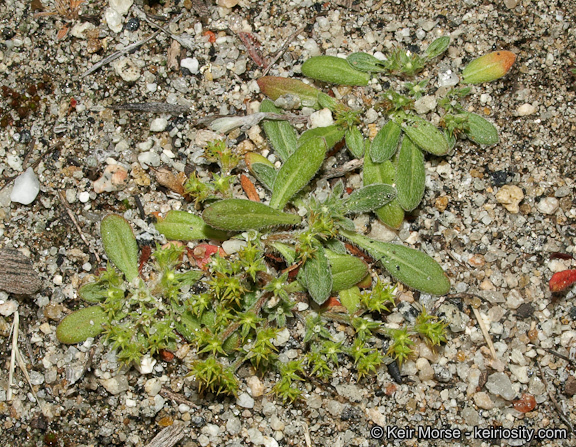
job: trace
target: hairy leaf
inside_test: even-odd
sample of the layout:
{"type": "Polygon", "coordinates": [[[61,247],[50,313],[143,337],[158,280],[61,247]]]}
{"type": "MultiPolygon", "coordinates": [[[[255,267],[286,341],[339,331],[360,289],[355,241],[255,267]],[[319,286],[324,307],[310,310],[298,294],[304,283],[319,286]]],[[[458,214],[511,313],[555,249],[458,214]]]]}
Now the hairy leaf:
{"type": "Polygon", "coordinates": [[[392,120],[389,120],[376,135],[370,146],[370,157],[374,163],[381,163],[391,158],[397,151],[402,131],[401,127],[392,120]]]}
{"type": "Polygon", "coordinates": [[[366,263],[356,256],[339,254],[327,249],[326,248],[325,252],[331,267],[332,275],[332,291],[335,292],[350,288],[364,279],[368,273],[368,267],[366,263]]]}
{"type": "Polygon", "coordinates": [[[253,152],[246,153],[245,160],[246,164],[251,173],[259,180],[265,188],[271,191],[278,171],[276,170],[274,166],[268,159],[257,153],[253,152]]]}
{"type": "MultiPolygon", "coordinates": [[[[388,160],[382,163],[373,163],[370,157],[365,157],[363,173],[364,185],[376,184],[380,183],[385,184],[395,184],[396,174],[396,167],[392,161],[388,160]]],[[[375,213],[384,224],[396,229],[400,227],[404,219],[404,211],[400,205],[396,196],[392,202],[376,210],[375,213]]]]}
{"type": "MultiPolygon", "coordinates": [[[[275,120],[264,120],[261,124],[275,152],[277,153],[281,160],[285,161],[296,149],[298,144],[298,137],[294,128],[287,121],[275,120]]],[[[276,107],[272,101],[268,100],[264,100],[261,104],[260,109],[261,112],[265,112],[282,113],[282,110],[276,107]]]]}
{"type": "Polygon", "coordinates": [[[357,52],[349,55],[346,59],[351,66],[357,70],[364,72],[383,72],[387,71],[384,62],[371,55],[367,53],[361,52],[357,52]]]}
{"type": "Polygon", "coordinates": [[[398,160],[396,181],[397,195],[398,201],[404,210],[410,211],[416,208],[422,199],[425,189],[425,171],[424,156],[420,149],[408,138],[404,138],[402,144],[399,154],[398,160]]]}
{"type": "Polygon", "coordinates": [[[103,301],[108,295],[108,290],[110,286],[107,282],[96,281],[91,283],[84,284],[78,291],[79,296],[84,300],[88,302],[95,303],[103,301]]]}
{"type": "Polygon", "coordinates": [[[355,125],[349,129],[345,131],[345,139],[347,147],[352,155],[357,158],[361,158],[364,154],[364,138],[360,130],[355,125]]]}
{"type": "Polygon", "coordinates": [[[314,138],[320,137],[325,139],[327,147],[327,151],[331,150],[344,136],[345,134],[344,130],[340,126],[334,125],[329,126],[313,128],[306,131],[302,133],[298,141],[298,144],[301,145],[305,143],[314,138]]]}
{"type": "Polygon", "coordinates": [[[253,229],[257,230],[270,227],[284,225],[294,225],[301,222],[301,218],[295,214],[284,213],[267,205],[261,203],[248,200],[238,199],[226,199],[215,203],[206,208],[203,213],[203,219],[209,225],[215,228],[228,231],[241,231],[253,229]]]}
{"type": "Polygon", "coordinates": [[[312,138],[303,143],[290,157],[283,165],[277,175],[273,188],[270,206],[276,209],[282,209],[295,194],[308,184],[320,168],[324,160],[327,148],[325,140],[321,138],[312,138]]]}
{"type": "Polygon", "coordinates": [[[450,43],[450,36],[443,36],[434,40],[427,48],[424,53],[424,56],[428,59],[432,59],[440,55],[445,52],[448,48],[450,43]]]}
{"type": "Polygon", "coordinates": [[[318,99],[319,90],[299,80],[290,78],[270,76],[266,76],[256,80],[262,92],[274,101],[280,97],[287,94],[295,95],[300,99],[302,106],[315,108],[319,108],[318,103],[318,99]]]}
{"type": "Polygon", "coordinates": [[[207,239],[226,240],[230,237],[226,232],[217,230],[205,224],[201,217],[185,211],[170,210],[164,219],[160,219],[155,224],[155,228],[169,240],[198,240],[207,239]]]}
{"type": "Polygon", "coordinates": [[[332,276],[330,266],[323,247],[318,245],[313,257],[307,259],[303,266],[303,272],[307,289],[314,301],[321,305],[329,298],[332,288],[332,276]]]}
{"type": "Polygon", "coordinates": [[[59,324],[56,331],[57,338],[61,343],[72,344],[83,342],[88,338],[98,336],[103,330],[103,326],[107,321],[107,317],[105,312],[101,306],[97,305],[78,310],[65,317],[59,324]]]}
{"type": "Polygon", "coordinates": [[[408,286],[426,293],[441,295],[447,294],[450,289],[450,280],[439,264],[432,258],[423,252],[400,245],[376,241],[353,232],[343,231],[342,235],[380,261],[386,270],[395,278],[408,286]]]}
{"type": "Polygon", "coordinates": [[[498,131],[494,125],[481,116],[474,113],[465,112],[468,118],[468,124],[469,128],[466,135],[473,141],[478,144],[487,145],[492,145],[498,143],[499,141],[498,131]]]}
{"type": "Polygon", "coordinates": [[[515,54],[509,51],[497,51],[485,55],[475,59],[466,66],[462,73],[464,83],[474,84],[493,81],[502,77],[508,72],[514,63],[516,58],[515,54]]]}
{"type": "Polygon", "coordinates": [[[359,307],[360,303],[361,295],[359,287],[352,287],[347,289],[341,290],[339,293],[339,299],[341,303],[347,310],[350,315],[354,314],[359,307]]]}
{"type": "Polygon", "coordinates": [[[341,85],[362,86],[367,85],[370,79],[370,74],[357,70],[344,59],[333,56],[314,56],[303,63],[301,70],[304,75],[313,79],[325,82],[333,83],[341,85]]]}
{"type": "Polygon", "coordinates": [[[431,123],[421,118],[414,116],[410,116],[409,120],[402,125],[402,129],[412,142],[425,151],[437,155],[444,155],[450,150],[450,146],[443,132],[439,130],[431,123]]]}
{"type": "Polygon", "coordinates": [[[372,184],[359,189],[355,190],[345,202],[346,213],[365,213],[379,208],[391,202],[396,196],[396,191],[393,186],[385,184],[372,184]]]}
{"type": "Polygon", "coordinates": [[[116,214],[110,214],[102,220],[100,229],[103,246],[108,258],[115,264],[117,268],[123,272],[127,280],[131,281],[138,276],[138,246],[134,235],[132,229],[126,219],[116,214]]]}

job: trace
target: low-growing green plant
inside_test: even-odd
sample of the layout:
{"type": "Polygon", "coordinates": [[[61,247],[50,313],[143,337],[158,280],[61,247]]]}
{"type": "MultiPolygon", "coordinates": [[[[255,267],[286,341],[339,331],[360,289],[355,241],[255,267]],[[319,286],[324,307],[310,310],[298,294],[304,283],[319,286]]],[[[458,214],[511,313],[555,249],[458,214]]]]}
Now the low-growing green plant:
{"type": "MultiPolygon", "coordinates": [[[[394,184],[397,190],[397,197],[389,204],[375,211],[380,221],[393,228],[399,228],[403,221],[405,212],[410,212],[418,206],[424,194],[425,186],[424,152],[439,156],[447,155],[454,147],[459,137],[466,137],[477,144],[492,145],[500,141],[496,127],[482,116],[466,110],[461,101],[472,92],[470,87],[442,89],[433,111],[440,114],[440,129],[418,114],[415,104],[432,84],[429,79],[414,79],[423,70],[426,64],[442,55],[448,48],[450,41],[448,35],[434,40],[421,55],[399,48],[393,49],[384,61],[366,53],[353,53],[345,59],[332,56],[318,56],[308,59],[302,66],[302,74],[315,80],[339,85],[366,86],[375,75],[397,76],[396,89],[390,88],[383,92],[377,107],[382,115],[387,118],[386,123],[370,142],[361,132],[362,110],[354,110],[319,90],[314,94],[314,87],[297,80],[268,76],[258,80],[261,91],[274,101],[282,100],[283,95],[299,96],[302,104],[316,109],[327,108],[333,112],[336,120],[334,125],[304,132],[301,139],[308,133],[325,138],[329,148],[334,140],[339,141],[343,136],[350,154],[356,158],[364,158],[364,184],[384,183],[394,184]]],[[[469,63],[462,72],[462,83],[476,84],[495,80],[505,75],[514,63],[516,55],[508,51],[497,51],[478,58],[469,63]]],[[[283,126],[282,134],[295,133],[288,130],[288,122],[269,124],[264,123],[265,130],[274,149],[283,144],[278,127],[283,126]]],[[[263,101],[261,111],[280,113],[270,101],[263,101]]]]}
{"type": "MultiPolygon", "coordinates": [[[[452,89],[437,103],[444,111],[441,130],[415,112],[414,102],[423,96],[430,81],[413,79],[429,61],[442,54],[448,48],[449,38],[436,39],[421,56],[398,48],[383,61],[365,53],[354,53],[346,59],[322,56],[305,61],[301,72],[316,80],[340,84],[366,86],[377,72],[412,79],[403,85],[408,96],[391,89],[384,92],[379,109],[389,119],[371,142],[361,133],[362,110],[354,110],[319,90],[295,79],[267,77],[258,80],[261,90],[274,101],[288,94],[299,99],[302,106],[329,109],[335,114],[335,124],[298,133],[272,101],[264,100],[261,105],[262,126],[279,161],[276,165],[257,152],[246,154],[246,167],[269,193],[266,204],[236,197],[234,193],[239,159],[223,139],[209,143],[205,158],[221,168],[207,182],[193,172],[183,190],[195,204],[195,212],[171,211],[156,223],[156,229],[170,240],[229,240],[236,252],[226,256],[216,245],[199,244],[192,253],[202,270],[184,269],[181,257],[191,252],[176,245],[154,251],[154,271],[139,272],[137,244],[129,224],[120,216],[106,216],[101,225],[103,245],[112,265],[78,292],[83,299],[96,305],[72,313],[59,324],[57,335],[63,343],[76,343],[104,332],[106,341],[124,363],[138,363],[145,356],[176,347],[178,333],[194,346],[194,358],[188,364],[201,392],[236,394],[239,389],[238,368],[246,363],[259,373],[277,372],[280,376],[272,391],[285,400],[294,401],[302,393],[297,384],[313,376],[328,380],[339,366],[348,361],[356,368],[358,379],[375,372],[389,356],[400,364],[407,359],[418,336],[434,347],[446,341],[445,323],[422,311],[413,326],[386,327],[385,316],[395,306],[395,287],[384,282],[356,253],[358,248],[369,254],[392,278],[420,291],[438,295],[448,294],[451,283],[439,264],[429,255],[405,246],[373,240],[357,232],[351,216],[374,212],[383,223],[398,229],[406,212],[417,208],[423,198],[425,181],[424,152],[445,156],[462,135],[480,144],[494,144],[499,140],[495,127],[483,118],[467,111],[460,102],[471,89],[452,89]],[[328,153],[343,139],[352,157],[363,158],[363,188],[347,191],[343,181],[324,182],[324,188],[314,183],[328,153]],[[302,358],[287,360],[280,350],[290,335],[301,345],[302,358]],[[329,322],[350,326],[349,337],[336,334],[329,322]],[[285,333],[292,324],[302,325],[303,332],[285,333]],[[378,337],[390,338],[386,352],[381,348],[378,337]]],[[[504,75],[514,60],[512,53],[500,52],[473,61],[463,72],[465,82],[485,82],[504,75]]],[[[240,127],[242,120],[236,120],[225,128],[240,127]]]]}

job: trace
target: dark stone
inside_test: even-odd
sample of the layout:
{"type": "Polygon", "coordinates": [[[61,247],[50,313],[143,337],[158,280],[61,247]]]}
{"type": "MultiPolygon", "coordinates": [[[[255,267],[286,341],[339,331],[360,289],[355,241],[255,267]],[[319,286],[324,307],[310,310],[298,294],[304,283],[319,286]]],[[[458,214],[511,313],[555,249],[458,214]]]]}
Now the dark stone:
{"type": "Polygon", "coordinates": [[[570,376],[566,381],[564,388],[564,394],[571,397],[572,396],[576,394],[576,377],[572,376],[570,376]]]}
{"type": "Polygon", "coordinates": [[[125,29],[128,31],[133,32],[138,30],[140,26],[140,21],[137,17],[132,17],[127,21],[125,25],[125,29]]]}

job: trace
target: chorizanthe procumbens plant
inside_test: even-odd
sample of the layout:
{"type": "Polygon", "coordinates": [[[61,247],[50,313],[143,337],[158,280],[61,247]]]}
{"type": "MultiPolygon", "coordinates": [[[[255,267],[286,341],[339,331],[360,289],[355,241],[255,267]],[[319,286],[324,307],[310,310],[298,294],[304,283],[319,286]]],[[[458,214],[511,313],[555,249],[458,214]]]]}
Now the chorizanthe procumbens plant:
{"type": "MultiPolygon", "coordinates": [[[[381,282],[380,266],[395,280],[424,293],[443,295],[450,291],[450,280],[436,260],[427,254],[398,244],[379,242],[357,232],[352,217],[364,213],[373,213],[388,226],[399,229],[406,213],[418,208],[425,191],[425,155],[440,156],[448,154],[461,137],[485,145],[498,143],[498,132],[490,122],[464,108],[460,101],[472,92],[470,87],[449,89],[437,103],[442,119],[434,121],[418,114],[414,104],[433,82],[415,79],[427,63],[445,53],[451,39],[445,36],[433,41],[422,54],[394,48],[383,61],[367,53],[354,53],[345,59],[329,56],[313,57],[303,64],[302,73],[316,81],[362,88],[384,74],[406,80],[401,88],[385,90],[377,104],[385,122],[372,141],[362,133],[362,110],[352,110],[343,102],[300,80],[266,76],[258,80],[261,91],[270,98],[262,101],[259,117],[277,162],[254,152],[245,155],[246,167],[267,193],[259,195],[248,176],[242,174],[242,185],[251,201],[238,197],[237,174],[242,167],[239,157],[223,139],[208,143],[204,158],[220,167],[208,183],[192,172],[183,189],[187,199],[193,201],[194,211],[171,211],[155,223],[156,230],[170,240],[203,241],[192,248],[169,244],[152,252],[153,264],[147,264],[144,249],[138,264],[138,247],[132,229],[122,216],[108,215],[101,223],[102,244],[110,262],[105,271],[79,289],[79,295],[92,305],[65,316],[56,333],[62,343],[77,343],[103,333],[105,341],[124,363],[137,365],[164,350],[175,349],[181,336],[193,347],[193,357],[186,363],[201,392],[237,395],[240,385],[236,370],[248,363],[259,373],[276,372],[280,377],[272,392],[291,402],[302,394],[298,384],[310,376],[328,380],[344,360],[353,363],[359,379],[378,370],[387,356],[400,364],[407,359],[418,336],[434,347],[446,341],[446,324],[422,310],[412,326],[386,327],[385,316],[394,306],[395,287],[381,282]],[[350,157],[363,158],[363,187],[349,190],[341,180],[317,182],[327,155],[338,151],[343,140],[350,157]],[[334,124],[300,132],[283,118],[281,106],[288,103],[315,109],[328,108],[336,118],[334,124]],[[297,314],[304,328],[301,358],[286,362],[278,355],[277,336],[297,314]],[[327,321],[349,325],[354,336],[338,340],[327,321]],[[373,258],[369,263],[357,256],[361,250],[373,258]],[[222,247],[234,247],[228,255],[219,245],[219,241],[230,241],[222,247]],[[295,301],[309,301],[305,307],[297,306],[295,301]],[[378,338],[384,338],[385,349],[380,348],[378,338]]],[[[463,72],[464,83],[486,82],[504,75],[514,61],[505,51],[493,56],[476,59],[463,72]]],[[[219,130],[236,128],[246,120],[225,118],[217,124],[219,130]]]]}
{"type": "MultiPolygon", "coordinates": [[[[480,145],[492,145],[499,142],[498,132],[495,126],[483,117],[465,109],[460,101],[472,92],[470,87],[445,89],[445,96],[438,99],[437,105],[441,118],[438,127],[416,112],[415,102],[426,93],[426,88],[433,84],[427,79],[419,81],[412,79],[422,71],[427,63],[441,56],[448,48],[451,39],[446,35],[435,40],[423,51],[422,55],[399,48],[393,49],[383,61],[367,53],[353,53],[345,59],[333,56],[318,56],[308,59],[302,66],[302,73],[313,80],[337,85],[364,86],[381,75],[394,76],[408,80],[403,87],[407,94],[391,89],[384,91],[378,109],[387,119],[382,128],[371,141],[364,137],[359,126],[362,110],[350,110],[348,106],[318,90],[314,94],[313,87],[297,80],[275,77],[265,77],[258,80],[261,91],[274,101],[280,100],[286,95],[300,98],[301,104],[318,109],[323,107],[331,110],[336,117],[336,124],[325,128],[318,128],[304,132],[300,140],[312,131],[314,136],[324,136],[329,150],[342,136],[351,155],[377,165],[386,163],[387,181],[395,181],[399,199],[392,205],[379,210],[376,214],[382,222],[397,229],[402,223],[400,207],[403,211],[411,211],[417,207],[423,196],[424,172],[424,156],[419,155],[416,150],[436,156],[446,155],[453,149],[458,139],[464,137],[480,145]]],[[[505,75],[513,65],[516,56],[508,51],[498,51],[478,58],[469,63],[462,72],[462,83],[475,84],[493,81],[505,75]]],[[[281,140],[283,135],[272,127],[264,128],[272,145],[281,157],[287,148],[281,140]]],[[[263,101],[261,110],[278,112],[269,101],[263,101]]],[[[294,132],[284,126],[284,135],[289,133],[293,142],[294,132]]],[[[375,183],[370,179],[366,184],[375,183]]],[[[259,179],[257,172],[252,173],[259,179]]]]}

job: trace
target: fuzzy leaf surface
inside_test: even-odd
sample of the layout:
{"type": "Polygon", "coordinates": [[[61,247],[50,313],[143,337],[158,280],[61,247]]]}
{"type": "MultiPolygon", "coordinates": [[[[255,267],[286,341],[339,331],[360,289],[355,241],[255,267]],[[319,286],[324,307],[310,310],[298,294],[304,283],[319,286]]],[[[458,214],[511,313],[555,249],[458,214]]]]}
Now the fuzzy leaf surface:
{"type": "Polygon", "coordinates": [[[301,69],[303,74],[308,77],[317,80],[342,85],[359,86],[363,86],[367,85],[370,79],[370,75],[354,68],[347,60],[338,57],[325,55],[323,56],[315,56],[305,61],[301,69]]]}
{"type": "Polygon", "coordinates": [[[445,52],[448,48],[450,44],[450,36],[443,36],[434,40],[427,48],[424,53],[424,56],[428,59],[432,59],[440,55],[445,52]]]}
{"type": "Polygon", "coordinates": [[[155,228],[169,240],[198,240],[207,239],[226,240],[230,237],[226,232],[217,230],[205,224],[201,217],[185,211],[172,210],[167,213],[165,218],[155,223],[155,228]]]}
{"type": "Polygon", "coordinates": [[[318,94],[321,92],[315,88],[296,79],[281,77],[268,76],[258,79],[257,82],[261,91],[267,96],[274,101],[283,95],[290,94],[299,97],[302,105],[307,107],[318,108],[318,94]]]}
{"type": "Polygon", "coordinates": [[[396,198],[396,190],[393,186],[386,184],[372,184],[355,190],[345,202],[346,213],[364,213],[372,211],[381,207],[389,203],[396,198]]]}
{"type": "Polygon", "coordinates": [[[397,151],[402,131],[401,127],[392,120],[389,120],[376,135],[370,146],[370,157],[374,163],[381,163],[391,158],[397,151]]]}
{"type": "Polygon", "coordinates": [[[357,70],[370,73],[373,72],[383,72],[387,71],[383,62],[375,57],[367,53],[361,52],[357,52],[349,55],[346,59],[351,66],[357,70]]]}
{"type": "Polygon", "coordinates": [[[91,283],[84,284],[78,291],[79,296],[84,300],[88,302],[95,303],[103,301],[107,298],[108,294],[109,284],[105,282],[96,281],[91,283]]]}
{"type": "Polygon", "coordinates": [[[254,152],[246,153],[245,162],[253,176],[267,189],[271,192],[278,171],[277,171],[272,163],[266,158],[259,154],[254,152]]]}
{"type": "MultiPolygon", "coordinates": [[[[287,121],[275,120],[264,120],[261,124],[274,150],[283,162],[296,150],[298,143],[298,137],[294,128],[287,121]]],[[[269,100],[265,100],[261,102],[260,111],[263,112],[284,113],[281,109],[275,106],[273,102],[269,100]]]]}
{"type": "MultiPolygon", "coordinates": [[[[385,184],[395,184],[396,174],[396,166],[390,159],[382,163],[374,163],[370,157],[365,157],[363,173],[364,185],[376,184],[380,183],[385,184]]],[[[396,229],[400,227],[404,219],[404,211],[400,205],[396,196],[396,198],[386,205],[381,208],[376,209],[375,213],[384,224],[396,229]]]]}
{"type": "Polygon", "coordinates": [[[322,165],[327,149],[325,140],[321,138],[313,138],[304,142],[290,157],[282,166],[277,175],[274,183],[270,206],[276,209],[282,209],[294,195],[310,182],[322,165]]]}
{"type": "Polygon", "coordinates": [[[360,282],[368,273],[368,267],[366,263],[356,256],[338,254],[330,250],[325,250],[326,256],[330,264],[332,273],[332,292],[337,292],[351,287],[360,282]]]}
{"type": "Polygon", "coordinates": [[[332,288],[333,281],[330,266],[323,247],[318,245],[313,257],[307,259],[303,266],[303,272],[307,289],[314,301],[320,305],[324,303],[329,298],[332,288]]]}
{"type": "Polygon", "coordinates": [[[66,316],[59,324],[56,331],[57,338],[61,343],[70,344],[80,343],[91,337],[97,337],[103,330],[103,326],[107,321],[107,317],[105,312],[101,306],[97,305],[78,310],[66,316]]]}
{"type": "Polygon", "coordinates": [[[516,58],[515,54],[509,51],[497,51],[482,56],[470,62],[464,69],[462,73],[464,83],[474,84],[486,82],[490,82],[504,76],[510,69],[514,63],[516,58]]]}
{"type": "Polygon", "coordinates": [[[301,219],[299,215],[285,213],[264,204],[248,200],[238,199],[226,199],[215,203],[206,208],[203,213],[203,218],[206,223],[212,227],[227,231],[241,231],[253,229],[257,230],[275,226],[286,225],[294,225],[300,223],[301,219]]]}
{"type": "Polygon", "coordinates": [[[345,131],[345,139],[347,147],[352,155],[356,158],[361,158],[364,154],[364,138],[360,130],[355,125],[353,127],[345,131]]]}
{"type": "Polygon", "coordinates": [[[138,276],[138,246],[134,235],[132,229],[126,219],[116,214],[110,214],[102,220],[100,229],[103,246],[108,258],[115,264],[118,269],[122,271],[129,282],[138,276]]]}
{"type": "Polygon", "coordinates": [[[302,145],[312,139],[318,137],[324,138],[326,142],[327,147],[327,151],[331,150],[345,135],[344,131],[341,127],[334,125],[323,127],[319,127],[307,130],[302,133],[298,141],[298,145],[302,145]]]}
{"type": "Polygon", "coordinates": [[[396,184],[398,201],[402,208],[407,211],[411,211],[417,207],[421,201],[425,190],[425,171],[424,156],[421,150],[408,138],[404,138],[402,144],[399,154],[397,167],[396,184]]]}
{"type": "Polygon", "coordinates": [[[492,145],[499,142],[499,138],[498,131],[494,125],[481,116],[470,112],[466,112],[468,119],[469,131],[468,129],[467,135],[471,140],[478,144],[487,145],[492,145]]]}
{"type": "Polygon", "coordinates": [[[341,290],[339,293],[339,299],[341,303],[347,310],[350,315],[354,314],[358,308],[360,304],[361,295],[359,287],[352,287],[347,289],[341,290]]]}
{"type": "Polygon", "coordinates": [[[444,134],[431,123],[419,117],[411,116],[408,122],[402,125],[402,129],[411,140],[415,144],[423,150],[436,155],[444,155],[449,152],[450,148],[449,142],[444,134]]]}
{"type": "Polygon", "coordinates": [[[343,231],[342,235],[375,258],[379,260],[392,277],[412,288],[435,295],[446,295],[450,289],[450,280],[439,264],[431,257],[420,251],[400,245],[376,241],[354,232],[343,231]]]}

